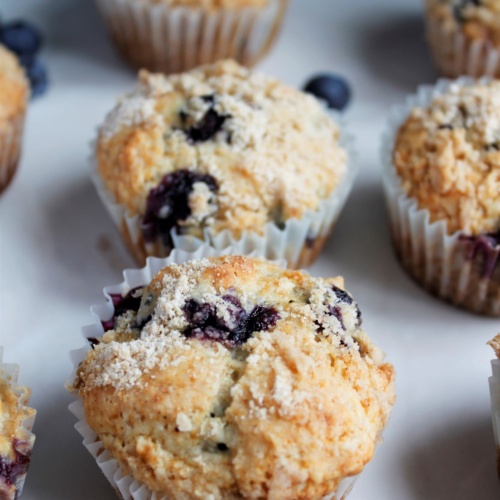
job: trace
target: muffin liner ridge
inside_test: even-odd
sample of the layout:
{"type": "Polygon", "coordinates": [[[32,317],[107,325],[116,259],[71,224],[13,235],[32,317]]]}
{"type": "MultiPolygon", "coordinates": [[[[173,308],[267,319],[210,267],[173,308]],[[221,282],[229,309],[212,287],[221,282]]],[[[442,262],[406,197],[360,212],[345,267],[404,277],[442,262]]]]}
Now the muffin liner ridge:
{"type": "MultiPolygon", "coordinates": [[[[123,273],[124,281],[118,285],[103,288],[103,292],[107,300],[106,304],[94,305],[91,309],[95,322],[82,328],[81,334],[85,340],[85,346],[70,352],[70,357],[73,367],[71,377],[66,386],[72,388],[78,367],[91,347],[86,339],[102,337],[103,331],[101,320],[106,320],[113,315],[114,308],[110,294],[122,293],[149,282],[162,268],[173,263],[180,264],[193,259],[200,259],[207,257],[239,254],[239,249],[235,247],[228,247],[221,251],[215,249],[205,244],[192,253],[174,249],[168,258],[159,258],[151,257],[147,259],[146,266],[140,269],[127,270],[123,273]]],[[[121,498],[125,500],[171,500],[166,497],[161,497],[136,480],[130,475],[124,474],[118,463],[104,447],[98,436],[86,423],[82,400],[75,395],[77,399],[68,406],[70,411],[78,420],[74,427],[83,438],[83,444],[95,459],[100,469],[121,498]]],[[[326,496],[323,500],[345,500],[351,491],[359,475],[342,479],[336,491],[326,496]]],[[[257,257],[263,257],[257,252],[253,252],[250,256],[257,257]]],[[[277,263],[284,267],[286,262],[282,261],[277,263]]]]}
{"type": "MultiPolygon", "coordinates": [[[[418,88],[417,94],[409,97],[404,105],[394,107],[382,138],[383,181],[393,242],[399,258],[410,275],[429,292],[447,301],[480,314],[500,316],[500,245],[487,249],[472,248],[460,231],[449,236],[445,220],[430,222],[430,214],[428,210],[419,208],[416,200],[407,196],[397,175],[392,158],[396,137],[399,129],[414,107],[428,107],[434,98],[446,92],[452,86],[466,87],[475,84],[476,80],[469,77],[463,77],[455,81],[441,80],[434,86],[425,85],[418,88]],[[489,273],[485,273],[484,268],[492,267],[489,273]]],[[[482,78],[479,83],[488,83],[490,78],[482,78]]]]}
{"type": "Polygon", "coordinates": [[[491,408],[494,437],[497,450],[497,461],[498,473],[500,476],[500,359],[495,359],[491,361],[492,371],[492,375],[489,379],[489,385],[491,401],[491,408]]]}
{"type": "MultiPolygon", "coordinates": [[[[32,415],[27,415],[23,420],[21,426],[21,431],[24,436],[24,440],[30,448],[32,448],[35,440],[35,436],[32,431],[36,415],[36,410],[28,407],[30,396],[29,390],[27,391],[25,387],[17,385],[19,370],[19,365],[17,364],[3,362],[3,347],[0,345],[0,376],[11,385],[12,390],[16,393],[19,398],[18,401],[18,407],[21,409],[25,408],[31,410],[32,415]]],[[[16,499],[20,497],[22,493],[27,474],[27,472],[17,476],[15,485],[16,491],[16,499]]]]}
{"type": "MultiPolygon", "coordinates": [[[[323,248],[348,198],[358,171],[356,159],[354,138],[346,127],[345,120],[340,114],[329,110],[328,113],[340,128],[339,144],[347,154],[346,168],[343,176],[328,198],[320,201],[317,210],[306,211],[301,218],[289,218],[281,229],[272,220],[266,224],[262,235],[245,230],[240,238],[233,237],[230,231],[226,230],[214,235],[206,227],[203,240],[194,236],[177,234],[175,227],[171,233],[173,247],[189,252],[195,251],[207,243],[219,251],[229,246],[236,247],[239,253],[246,254],[256,251],[268,259],[274,260],[286,259],[289,268],[298,269],[307,267],[313,263],[323,248]]],[[[102,202],[119,230],[126,245],[138,263],[143,266],[147,256],[166,257],[170,250],[165,248],[160,238],[150,243],[145,242],[142,235],[140,215],[130,215],[126,207],[116,202],[113,196],[107,189],[99,174],[95,154],[96,140],[91,144],[92,151],[91,160],[91,178],[102,202]]]]}
{"type": "Polygon", "coordinates": [[[213,62],[219,59],[232,58],[247,66],[253,65],[267,53],[275,41],[286,12],[288,0],[269,0],[267,6],[259,7],[205,9],[196,7],[170,6],[165,3],[152,3],[147,1],[127,0],[96,0],[114,43],[122,56],[136,67],[168,73],[183,71],[198,65],[213,62]]]}
{"type": "Polygon", "coordinates": [[[427,14],[427,37],[435,63],[444,75],[451,78],[456,78],[462,75],[468,75],[476,77],[486,76],[495,77],[500,77],[500,47],[495,46],[489,39],[472,39],[466,36],[458,26],[453,30],[446,28],[442,22],[427,14]]]}

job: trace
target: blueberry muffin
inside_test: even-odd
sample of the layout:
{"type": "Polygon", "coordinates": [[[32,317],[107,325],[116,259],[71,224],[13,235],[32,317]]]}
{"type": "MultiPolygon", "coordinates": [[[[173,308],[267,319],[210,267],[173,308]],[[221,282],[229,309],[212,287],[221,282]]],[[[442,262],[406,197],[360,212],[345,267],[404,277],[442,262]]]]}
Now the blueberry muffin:
{"type": "Polygon", "coordinates": [[[499,59],[500,39],[500,5],[497,0],[426,0],[429,39],[434,56],[441,71],[448,76],[455,77],[466,74],[478,77],[483,75],[500,76],[500,63],[499,59]]]}
{"type": "Polygon", "coordinates": [[[394,402],[394,371],[361,328],[361,314],[352,296],[343,289],[343,279],[315,279],[302,272],[286,270],[266,261],[240,256],[231,256],[196,260],[163,268],[150,283],[113,298],[115,313],[104,325],[104,337],[92,340],[93,347],[80,365],[74,387],[82,399],[87,423],[97,434],[107,451],[119,462],[121,469],[157,494],[173,498],[227,499],[234,498],[296,498],[319,499],[335,490],[342,479],[358,474],[371,458],[394,402]]]}
{"type": "Polygon", "coordinates": [[[27,407],[31,391],[25,387],[15,386],[16,380],[3,369],[13,365],[2,365],[0,351],[0,498],[5,500],[16,499],[20,496],[30,461],[31,453],[34,441],[34,436],[30,431],[35,414],[35,410],[27,407]]]}
{"type": "Polygon", "coordinates": [[[24,73],[16,57],[0,43],[0,192],[5,189],[10,182],[17,168],[21,151],[21,146],[24,118],[29,95],[29,85],[24,73]]]}
{"type": "Polygon", "coordinates": [[[137,90],[119,102],[101,127],[97,144],[97,168],[105,197],[123,208],[123,216],[116,218],[126,241],[140,263],[147,255],[164,256],[170,253],[177,235],[213,242],[222,239],[225,247],[228,239],[241,240],[250,234],[265,240],[270,258],[289,257],[272,253],[290,246],[294,266],[310,262],[321,249],[345,197],[344,179],[349,178],[346,152],[339,142],[339,128],[315,98],[287,86],[274,79],[253,73],[232,61],[225,61],[169,77],[141,72],[137,90]],[[300,226],[291,235],[287,223],[293,220],[300,226]]]}
{"type": "Polygon", "coordinates": [[[232,58],[247,66],[253,65],[267,53],[273,44],[281,27],[287,6],[288,0],[97,0],[97,4],[108,27],[109,32],[116,47],[123,58],[137,68],[170,73],[188,70],[200,64],[212,63],[223,58],[232,58]]]}
{"type": "MultiPolygon", "coordinates": [[[[407,197],[415,201],[419,209],[427,212],[429,225],[441,223],[445,229],[444,240],[433,239],[431,247],[441,247],[445,241],[454,241],[447,254],[451,264],[445,270],[448,276],[443,276],[443,263],[436,264],[434,271],[430,267],[431,254],[436,249],[430,248],[426,258],[423,254],[411,262],[406,262],[414,276],[434,292],[455,303],[486,314],[500,314],[500,205],[498,201],[500,190],[500,82],[494,81],[488,83],[452,84],[442,93],[433,98],[429,106],[413,108],[398,131],[393,152],[393,164],[402,188],[407,197]],[[444,292],[443,279],[447,282],[448,290],[444,292]],[[465,288],[464,279],[469,284],[465,288]]],[[[418,237],[411,241],[396,241],[398,250],[403,258],[409,248],[419,246],[418,237]]]]}

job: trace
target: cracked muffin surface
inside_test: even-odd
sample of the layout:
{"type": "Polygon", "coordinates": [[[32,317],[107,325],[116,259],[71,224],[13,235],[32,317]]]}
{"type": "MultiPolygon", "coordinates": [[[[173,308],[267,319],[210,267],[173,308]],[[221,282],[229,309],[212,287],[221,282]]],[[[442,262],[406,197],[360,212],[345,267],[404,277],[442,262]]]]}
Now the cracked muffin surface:
{"type": "Polygon", "coordinates": [[[263,235],[266,223],[273,222],[280,228],[290,218],[300,218],[309,210],[316,211],[321,201],[330,197],[346,172],[347,154],[339,144],[339,128],[316,99],[270,78],[250,71],[231,61],[224,61],[168,77],[141,72],[138,87],[134,93],[124,98],[108,116],[100,131],[97,147],[98,171],[108,192],[133,215],[140,216],[143,236],[146,242],[161,238],[168,244],[171,230],[203,238],[204,231],[214,236],[227,229],[236,239],[246,230],[263,235]]]}
{"type": "Polygon", "coordinates": [[[449,235],[459,231],[471,236],[488,234],[500,241],[500,81],[478,83],[468,86],[452,85],[447,92],[434,98],[430,106],[426,108],[414,108],[400,129],[396,139],[393,155],[394,165],[407,195],[417,200],[419,207],[429,210],[431,222],[445,220],[449,235]]]}
{"type": "Polygon", "coordinates": [[[373,455],[376,444],[394,403],[394,371],[361,328],[361,314],[351,295],[343,289],[343,279],[315,279],[302,272],[285,270],[272,263],[246,257],[235,256],[206,259],[165,267],[149,284],[112,297],[116,310],[111,320],[102,323],[107,333],[97,340],[80,367],[73,387],[82,398],[87,422],[125,471],[154,491],[177,499],[286,498],[318,499],[335,490],[342,479],[360,472],[373,455]]]}

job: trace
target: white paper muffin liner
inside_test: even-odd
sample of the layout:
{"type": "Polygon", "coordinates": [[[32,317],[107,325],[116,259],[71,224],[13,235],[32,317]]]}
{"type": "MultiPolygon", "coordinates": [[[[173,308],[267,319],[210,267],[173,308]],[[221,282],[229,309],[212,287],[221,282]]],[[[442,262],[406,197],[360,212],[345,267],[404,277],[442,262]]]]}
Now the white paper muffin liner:
{"type": "Polygon", "coordinates": [[[500,476],[500,359],[491,360],[492,371],[492,375],[489,379],[489,383],[491,402],[492,421],[493,425],[495,443],[497,448],[498,470],[500,476]]]}
{"type": "MultiPolygon", "coordinates": [[[[307,267],[312,264],[322,249],[335,224],[350,193],[358,171],[355,155],[354,138],[347,129],[345,121],[339,113],[328,111],[339,126],[340,133],[339,140],[340,145],[347,153],[347,162],[345,172],[339,183],[328,198],[321,200],[317,210],[305,212],[301,219],[293,218],[286,221],[283,228],[279,228],[274,222],[267,222],[262,235],[245,230],[240,238],[235,238],[228,229],[213,236],[208,228],[204,230],[204,240],[188,235],[178,235],[174,227],[171,233],[174,248],[192,252],[208,243],[216,249],[221,250],[229,246],[236,247],[239,253],[245,255],[254,251],[271,260],[282,259],[286,260],[290,268],[298,269],[307,267]]],[[[171,249],[165,247],[160,238],[153,242],[145,242],[142,235],[140,215],[130,215],[126,207],[115,202],[113,195],[107,190],[97,170],[97,161],[93,152],[91,159],[91,177],[101,200],[121,234],[126,245],[139,264],[143,265],[148,256],[163,257],[167,256],[171,249]]],[[[95,152],[95,142],[90,146],[95,152]]]]}
{"type": "Polygon", "coordinates": [[[500,48],[495,46],[490,40],[472,39],[464,34],[458,25],[454,29],[428,14],[427,16],[427,35],[430,47],[436,64],[442,73],[447,77],[456,78],[463,75],[478,77],[485,76],[500,77],[500,48]]]}
{"type": "Polygon", "coordinates": [[[168,73],[183,71],[198,65],[214,62],[220,59],[232,58],[247,66],[255,64],[271,47],[281,26],[289,0],[269,0],[268,6],[249,8],[218,8],[211,10],[193,7],[168,6],[166,2],[155,3],[145,0],[97,0],[97,4],[105,20],[112,38],[120,54],[136,67],[168,73]]]}
{"type": "MultiPolygon", "coordinates": [[[[91,348],[87,339],[101,337],[104,331],[101,321],[105,321],[112,317],[114,310],[111,294],[122,294],[133,288],[149,283],[154,276],[164,267],[173,263],[179,264],[194,259],[200,259],[206,257],[239,254],[239,249],[235,247],[228,247],[221,251],[216,250],[208,245],[204,245],[192,253],[176,249],[172,251],[169,257],[163,259],[151,257],[147,259],[146,266],[140,269],[127,270],[123,273],[124,281],[118,285],[104,288],[103,292],[107,300],[105,304],[91,306],[91,311],[94,317],[94,323],[82,328],[82,335],[85,340],[85,346],[70,352],[70,356],[73,366],[72,374],[67,386],[72,387],[79,366],[91,348]]],[[[97,464],[107,479],[123,500],[173,500],[166,497],[160,497],[129,475],[123,473],[117,460],[112,457],[105,449],[97,434],[89,427],[85,420],[85,415],[82,400],[79,398],[69,405],[69,410],[78,420],[74,427],[83,438],[83,445],[96,460],[97,464]]],[[[353,487],[358,476],[343,479],[335,492],[325,497],[324,500],[345,500],[353,487]]],[[[253,252],[251,256],[262,257],[258,252],[253,252]]],[[[281,261],[284,268],[286,263],[281,261]]]]}
{"type": "MultiPolygon", "coordinates": [[[[32,414],[23,419],[19,435],[26,444],[26,447],[31,450],[35,440],[35,436],[32,431],[36,415],[35,409],[28,408],[30,393],[25,387],[17,385],[19,370],[19,365],[7,363],[3,363],[3,349],[0,345],[0,377],[8,382],[13,390],[19,396],[18,403],[20,409],[24,408],[29,409],[32,414]]],[[[21,496],[27,473],[17,476],[15,484],[15,499],[21,496]]],[[[1,483],[0,485],[0,496],[1,494],[1,483]]]]}
{"type": "MultiPolygon", "coordinates": [[[[469,86],[475,83],[475,79],[464,77],[455,81],[441,80],[434,86],[420,86],[416,95],[409,97],[404,105],[395,107],[392,111],[382,142],[383,179],[393,241],[397,253],[403,265],[413,278],[431,293],[456,305],[480,314],[500,316],[500,245],[490,250],[476,248],[462,239],[462,232],[448,234],[445,220],[430,222],[430,214],[428,210],[419,208],[416,200],[408,197],[403,189],[392,160],[393,151],[398,130],[414,107],[428,107],[434,98],[446,92],[452,85],[469,86]],[[486,260],[494,265],[494,271],[488,275],[483,272],[486,260]]],[[[488,82],[487,77],[480,82],[488,82]]]]}
{"type": "Polygon", "coordinates": [[[18,164],[21,152],[22,140],[24,121],[24,117],[25,111],[12,118],[8,124],[0,128],[0,193],[8,186],[14,175],[17,169],[18,164]]]}

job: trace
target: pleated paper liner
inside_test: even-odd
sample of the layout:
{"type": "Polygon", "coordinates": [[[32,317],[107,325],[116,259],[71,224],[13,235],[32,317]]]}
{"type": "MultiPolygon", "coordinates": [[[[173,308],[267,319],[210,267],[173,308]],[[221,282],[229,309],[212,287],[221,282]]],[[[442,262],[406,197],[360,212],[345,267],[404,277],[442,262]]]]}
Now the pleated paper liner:
{"type": "Polygon", "coordinates": [[[181,72],[202,64],[212,63],[220,59],[231,58],[247,66],[252,66],[269,51],[275,40],[282,24],[287,7],[288,0],[269,0],[266,6],[249,8],[219,8],[209,9],[198,7],[169,6],[166,2],[153,3],[148,1],[132,0],[97,0],[97,4],[108,27],[112,40],[123,58],[139,69],[143,68],[166,73],[181,72]]]}
{"type": "Polygon", "coordinates": [[[427,37],[436,65],[444,76],[454,78],[464,75],[472,76],[477,78],[483,76],[500,77],[500,47],[494,45],[489,39],[473,39],[465,35],[458,24],[454,30],[444,26],[440,20],[427,15],[427,37]]]}
{"type": "MultiPolygon", "coordinates": [[[[350,193],[358,171],[355,158],[354,140],[347,128],[344,119],[337,113],[327,111],[339,125],[340,135],[340,144],[347,153],[347,162],[345,172],[338,185],[327,199],[321,200],[317,210],[305,212],[301,219],[293,218],[286,221],[283,227],[278,227],[273,221],[266,224],[262,235],[254,232],[246,231],[239,238],[235,238],[228,230],[213,235],[209,229],[205,229],[203,239],[187,235],[179,235],[174,228],[171,233],[174,248],[191,252],[208,243],[216,249],[221,250],[229,246],[237,247],[239,253],[245,255],[255,251],[271,260],[286,259],[289,268],[298,269],[310,266],[319,255],[329,237],[350,193]]],[[[142,233],[140,215],[130,215],[125,206],[115,202],[113,195],[107,190],[97,170],[97,162],[93,154],[91,161],[91,176],[100,198],[120,232],[123,240],[139,265],[144,265],[147,256],[166,257],[172,249],[165,245],[160,237],[153,242],[145,242],[142,233]]]]}
{"type": "MultiPolygon", "coordinates": [[[[94,306],[90,309],[94,317],[94,323],[83,328],[84,346],[69,353],[73,364],[73,372],[67,386],[71,387],[76,376],[77,369],[91,348],[87,339],[101,337],[104,333],[101,321],[106,321],[113,315],[114,309],[110,294],[122,294],[133,288],[149,283],[154,276],[164,267],[173,263],[179,264],[190,260],[213,256],[239,254],[238,249],[234,247],[229,247],[221,251],[216,250],[205,244],[193,253],[185,252],[181,250],[174,250],[168,258],[148,258],[145,268],[134,270],[128,270],[124,272],[124,281],[118,285],[104,288],[103,292],[108,302],[104,304],[94,306]]],[[[118,462],[105,449],[97,434],[86,423],[82,400],[78,399],[69,405],[69,409],[78,420],[75,427],[82,437],[84,446],[95,459],[100,469],[121,498],[125,500],[174,500],[154,493],[145,486],[137,481],[130,475],[126,474],[122,471],[118,462]]],[[[352,489],[358,476],[354,476],[342,480],[336,491],[327,496],[323,500],[344,500],[352,489]]],[[[256,251],[251,255],[255,257],[260,256],[256,251]]]]}
{"type": "Polygon", "coordinates": [[[383,136],[382,153],[384,186],[390,221],[390,226],[395,250],[404,267],[415,280],[429,292],[453,304],[479,314],[495,316],[500,316],[500,245],[493,247],[480,238],[467,238],[462,233],[448,234],[445,221],[430,222],[430,214],[428,210],[419,208],[416,200],[407,196],[397,175],[392,156],[396,137],[399,129],[414,107],[428,107],[434,98],[446,92],[451,85],[468,86],[475,84],[475,79],[465,77],[455,81],[441,80],[434,86],[420,86],[416,95],[409,97],[404,105],[394,108],[383,136]]]}
{"type": "Polygon", "coordinates": [[[22,421],[20,431],[18,437],[20,438],[15,447],[17,453],[24,458],[22,459],[27,461],[25,472],[20,472],[15,478],[14,487],[15,491],[12,496],[8,496],[12,493],[4,493],[2,487],[2,472],[0,469],[0,498],[7,500],[12,499],[17,499],[21,496],[28,470],[29,460],[36,436],[32,432],[36,414],[35,410],[26,406],[29,404],[30,392],[28,388],[17,385],[19,369],[18,364],[11,364],[3,363],[3,349],[0,345],[0,377],[10,385],[13,391],[18,397],[18,408],[25,416],[22,421]]]}

